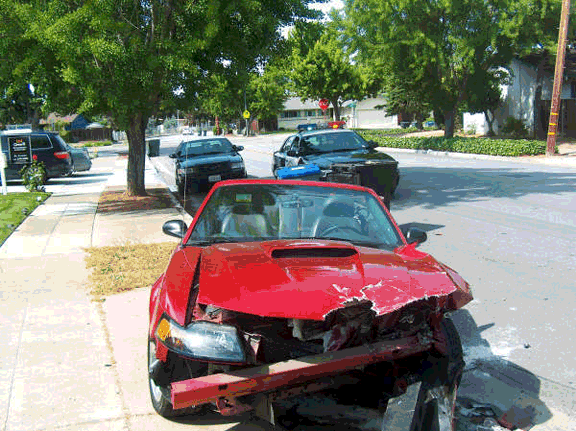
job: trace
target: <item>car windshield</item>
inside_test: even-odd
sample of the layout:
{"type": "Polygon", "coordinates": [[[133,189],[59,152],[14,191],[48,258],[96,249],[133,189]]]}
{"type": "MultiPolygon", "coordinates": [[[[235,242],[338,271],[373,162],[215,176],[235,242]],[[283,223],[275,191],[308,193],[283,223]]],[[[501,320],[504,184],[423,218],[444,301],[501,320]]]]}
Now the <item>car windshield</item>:
{"type": "Polygon", "coordinates": [[[202,155],[209,154],[228,153],[233,150],[232,144],[226,139],[211,139],[207,140],[202,140],[182,142],[177,149],[177,153],[182,157],[202,155]]]}
{"type": "Polygon", "coordinates": [[[367,143],[358,135],[353,132],[333,132],[331,133],[321,133],[302,137],[300,145],[303,152],[311,154],[318,153],[326,153],[340,151],[345,151],[362,149],[368,147],[367,143]]]}
{"type": "Polygon", "coordinates": [[[327,239],[348,241],[357,245],[392,250],[403,243],[379,200],[368,192],[331,187],[279,184],[248,184],[223,186],[215,190],[197,220],[186,245],[206,245],[218,242],[244,242],[286,239],[327,239]]]}

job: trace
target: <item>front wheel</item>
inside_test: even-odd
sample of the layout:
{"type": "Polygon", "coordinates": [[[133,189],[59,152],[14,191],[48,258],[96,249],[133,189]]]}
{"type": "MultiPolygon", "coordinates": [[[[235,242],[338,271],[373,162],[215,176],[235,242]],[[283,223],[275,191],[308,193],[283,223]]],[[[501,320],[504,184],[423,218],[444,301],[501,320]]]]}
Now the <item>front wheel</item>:
{"type": "Polygon", "coordinates": [[[156,345],[154,341],[150,340],[148,344],[148,377],[151,402],[155,411],[160,415],[166,418],[189,415],[195,415],[200,413],[204,410],[202,406],[194,407],[189,407],[175,410],[171,402],[171,395],[170,382],[182,380],[194,377],[199,377],[206,374],[205,369],[201,366],[196,364],[197,371],[194,375],[190,373],[190,368],[185,365],[182,361],[173,362],[169,361],[170,365],[163,363],[156,358],[156,345]],[[158,376],[158,379],[167,380],[160,384],[154,379],[154,375],[158,376]]]}
{"type": "Polygon", "coordinates": [[[170,397],[170,390],[157,384],[152,377],[153,370],[154,368],[162,365],[156,357],[156,346],[153,341],[149,341],[148,346],[148,376],[151,401],[156,412],[163,417],[172,417],[176,415],[175,411],[172,407],[172,405],[168,398],[170,397]]]}

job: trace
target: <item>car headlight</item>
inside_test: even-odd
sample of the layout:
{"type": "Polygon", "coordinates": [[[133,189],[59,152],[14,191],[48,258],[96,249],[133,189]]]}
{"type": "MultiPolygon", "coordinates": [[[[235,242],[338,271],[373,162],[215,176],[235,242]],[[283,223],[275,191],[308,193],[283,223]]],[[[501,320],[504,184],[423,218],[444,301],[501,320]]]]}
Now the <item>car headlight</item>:
{"type": "Polygon", "coordinates": [[[230,326],[201,321],[197,322],[193,322],[186,327],[182,327],[168,318],[163,317],[158,325],[156,332],[157,337],[168,348],[177,353],[197,359],[214,360],[225,362],[246,363],[246,355],[237,328],[230,326]]]}
{"type": "Polygon", "coordinates": [[[231,163],[231,168],[234,169],[243,169],[244,167],[244,163],[242,162],[235,162],[231,163]]]}
{"type": "Polygon", "coordinates": [[[191,167],[187,167],[189,168],[179,168],[178,170],[178,174],[181,175],[188,175],[193,174],[195,173],[195,169],[191,167]]]}

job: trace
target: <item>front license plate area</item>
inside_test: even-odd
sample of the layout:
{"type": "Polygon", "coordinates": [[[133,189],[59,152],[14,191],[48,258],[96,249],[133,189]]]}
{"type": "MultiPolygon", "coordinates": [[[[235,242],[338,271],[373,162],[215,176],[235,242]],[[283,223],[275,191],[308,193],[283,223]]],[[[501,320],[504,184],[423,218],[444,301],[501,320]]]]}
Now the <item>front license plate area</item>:
{"type": "Polygon", "coordinates": [[[211,182],[216,182],[221,180],[221,175],[212,175],[208,177],[208,181],[211,182]]]}

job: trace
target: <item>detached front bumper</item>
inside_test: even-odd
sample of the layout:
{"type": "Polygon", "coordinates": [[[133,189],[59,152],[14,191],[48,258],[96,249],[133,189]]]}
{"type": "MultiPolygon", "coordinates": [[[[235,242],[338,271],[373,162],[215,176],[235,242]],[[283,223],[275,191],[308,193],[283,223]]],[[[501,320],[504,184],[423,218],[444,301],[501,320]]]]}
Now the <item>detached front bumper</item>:
{"type": "Polygon", "coordinates": [[[244,403],[236,399],[243,396],[266,393],[276,400],[301,393],[312,392],[323,388],[320,378],[336,376],[345,372],[380,362],[399,360],[431,349],[434,340],[421,340],[417,335],[397,340],[379,342],[333,352],[329,352],[276,363],[263,365],[226,373],[220,373],[171,383],[172,406],[177,409],[209,403],[214,403],[223,415],[230,415],[253,409],[255,406],[244,403]]]}

